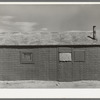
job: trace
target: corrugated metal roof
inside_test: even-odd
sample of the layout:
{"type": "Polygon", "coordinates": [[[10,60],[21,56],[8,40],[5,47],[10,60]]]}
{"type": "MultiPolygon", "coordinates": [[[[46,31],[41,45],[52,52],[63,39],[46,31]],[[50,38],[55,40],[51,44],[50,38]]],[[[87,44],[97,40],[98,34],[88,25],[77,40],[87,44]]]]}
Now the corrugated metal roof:
{"type": "Polygon", "coordinates": [[[93,40],[92,38],[93,36],[93,32],[91,31],[92,32],[88,31],[89,32],[78,31],[74,32],[76,31],[69,31],[65,32],[41,32],[25,33],[20,33],[16,32],[8,33],[0,33],[0,45],[99,45],[100,43],[100,34],[99,32],[95,33],[97,34],[97,40],[93,40]]]}

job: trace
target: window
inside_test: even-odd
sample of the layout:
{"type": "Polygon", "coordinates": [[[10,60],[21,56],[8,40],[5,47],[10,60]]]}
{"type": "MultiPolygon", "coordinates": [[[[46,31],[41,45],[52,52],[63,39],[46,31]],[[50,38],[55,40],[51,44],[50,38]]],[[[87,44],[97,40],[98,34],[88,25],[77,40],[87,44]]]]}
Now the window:
{"type": "Polygon", "coordinates": [[[33,63],[33,53],[31,52],[21,52],[21,63],[27,63],[25,64],[33,63]]]}
{"type": "Polygon", "coordinates": [[[75,51],[74,52],[74,61],[78,62],[82,62],[85,61],[85,51],[77,50],[75,51]]]}
{"type": "Polygon", "coordinates": [[[72,53],[59,53],[59,60],[63,62],[64,61],[72,61],[71,54],[72,53]]]}

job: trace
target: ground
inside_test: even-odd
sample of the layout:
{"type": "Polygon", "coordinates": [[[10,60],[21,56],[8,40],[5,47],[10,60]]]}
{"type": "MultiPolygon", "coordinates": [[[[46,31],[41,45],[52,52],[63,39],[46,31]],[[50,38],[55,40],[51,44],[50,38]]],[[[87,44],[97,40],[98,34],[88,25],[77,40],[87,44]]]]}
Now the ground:
{"type": "Polygon", "coordinates": [[[82,81],[68,82],[64,82],[50,81],[40,81],[31,80],[27,81],[0,81],[0,88],[100,88],[100,81],[82,81]]]}

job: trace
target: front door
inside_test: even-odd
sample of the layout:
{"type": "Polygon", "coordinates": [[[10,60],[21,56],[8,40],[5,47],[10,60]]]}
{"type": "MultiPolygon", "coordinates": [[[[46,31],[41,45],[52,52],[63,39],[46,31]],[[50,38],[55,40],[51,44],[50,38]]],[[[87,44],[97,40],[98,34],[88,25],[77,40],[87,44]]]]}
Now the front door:
{"type": "Polygon", "coordinates": [[[85,48],[73,48],[73,81],[75,81],[84,80],[86,75],[85,76],[86,72],[85,61],[86,60],[85,56],[85,52],[86,54],[85,48]]]}
{"type": "Polygon", "coordinates": [[[58,81],[72,81],[72,53],[71,48],[67,47],[59,47],[58,52],[59,50],[59,54],[57,55],[59,55],[59,59],[58,72],[58,81]]]}

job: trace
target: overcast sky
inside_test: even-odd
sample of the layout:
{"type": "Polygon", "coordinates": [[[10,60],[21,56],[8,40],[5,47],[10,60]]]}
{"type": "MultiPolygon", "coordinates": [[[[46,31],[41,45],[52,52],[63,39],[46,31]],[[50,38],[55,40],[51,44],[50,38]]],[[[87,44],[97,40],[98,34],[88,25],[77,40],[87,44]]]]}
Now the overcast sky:
{"type": "Polygon", "coordinates": [[[75,30],[84,31],[88,31],[92,30],[93,25],[96,25],[98,31],[100,28],[100,5],[0,5],[0,32],[5,31],[13,31],[28,32],[44,30],[47,31],[58,31],[56,32],[63,31],[71,31],[75,30]]]}

